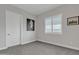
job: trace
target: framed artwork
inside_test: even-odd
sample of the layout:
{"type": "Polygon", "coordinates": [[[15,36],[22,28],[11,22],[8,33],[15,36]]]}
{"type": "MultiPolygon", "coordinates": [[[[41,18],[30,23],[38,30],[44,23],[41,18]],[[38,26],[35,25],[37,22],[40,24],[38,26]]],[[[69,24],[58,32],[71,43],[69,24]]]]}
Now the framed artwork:
{"type": "Polygon", "coordinates": [[[33,20],[28,18],[26,19],[27,25],[27,31],[35,31],[35,20],[33,20]]]}
{"type": "Polygon", "coordinates": [[[79,23],[79,16],[73,16],[75,17],[71,17],[67,18],[67,25],[78,25],[79,23]]]}

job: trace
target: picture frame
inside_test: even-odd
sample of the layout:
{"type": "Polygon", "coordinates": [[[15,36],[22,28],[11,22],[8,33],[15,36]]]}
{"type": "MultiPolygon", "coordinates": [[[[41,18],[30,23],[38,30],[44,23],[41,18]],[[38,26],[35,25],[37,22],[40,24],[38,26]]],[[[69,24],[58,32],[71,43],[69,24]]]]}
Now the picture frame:
{"type": "Polygon", "coordinates": [[[26,22],[27,27],[27,31],[35,31],[35,20],[27,18],[26,20],[27,24],[26,22]]]}
{"type": "Polygon", "coordinates": [[[78,25],[79,23],[79,16],[73,16],[75,17],[71,17],[67,18],[67,25],[78,25]]]}

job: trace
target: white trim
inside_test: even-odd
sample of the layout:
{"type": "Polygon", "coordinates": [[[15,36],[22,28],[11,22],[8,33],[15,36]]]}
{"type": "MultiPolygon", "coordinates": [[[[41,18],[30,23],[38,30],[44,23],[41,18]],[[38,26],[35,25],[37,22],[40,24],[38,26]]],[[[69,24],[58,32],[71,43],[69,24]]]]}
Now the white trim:
{"type": "Polygon", "coordinates": [[[1,50],[8,49],[8,47],[3,47],[1,48],[0,49],[1,50]]]}
{"type": "Polygon", "coordinates": [[[59,46],[68,48],[76,50],[79,50],[79,48],[77,47],[66,45],[57,43],[53,43],[41,40],[36,40],[38,41],[47,43],[59,46]]]}
{"type": "Polygon", "coordinates": [[[21,45],[27,44],[33,42],[37,41],[36,40],[32,40],[32,41],[25,42],[21,42],[21,45]]]}

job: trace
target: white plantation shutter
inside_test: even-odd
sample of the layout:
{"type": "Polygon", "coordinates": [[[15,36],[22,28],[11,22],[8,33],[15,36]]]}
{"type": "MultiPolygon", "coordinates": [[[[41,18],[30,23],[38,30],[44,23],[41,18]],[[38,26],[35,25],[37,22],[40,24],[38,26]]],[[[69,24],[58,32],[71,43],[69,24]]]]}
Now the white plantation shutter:
{"type": "Polygon", "coordinates": [[[49,17],[45,19],[45,32],[52,32],[52,26],[51,23],[52,25],[51,21],[51,17],[49,17]]]}
{"type": "Polygon", "coordinates": [[[55,15],[57,16],[53,16],[53,32],[61,32],[62,28],[61,30],[61,22],[62,16],[60,15],[55,15]]]}
{"type": "Polygon", "coordinates": [[[46,33],[57,32],[62,32],[62,27],[61,29],[62,24],[61,23],[62,17],[61,13],[60,15],[58,15],[51,17],[47,17],[45,20],[45,31],[46,33]]]}

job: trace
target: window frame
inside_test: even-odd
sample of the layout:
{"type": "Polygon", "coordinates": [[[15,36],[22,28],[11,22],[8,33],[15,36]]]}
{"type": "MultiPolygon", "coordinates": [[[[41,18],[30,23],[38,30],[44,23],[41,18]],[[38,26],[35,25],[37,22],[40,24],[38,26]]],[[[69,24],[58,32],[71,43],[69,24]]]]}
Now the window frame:
{"type": "MultiPolygon", "coordinates": [[[[48,34],[62,34],[63,30],[62,32],[62,18],[63,20],[62,14],[55,14],[57,15],[50,16],[48,16],[52,18],[51,19],[52,23],[51,21],[52,30],[51,28],[52,31],[50,32],[46,32],[46,28],[45,29],[45,33],[48,34]],[[61,25],[60,23],[61,27],[61,32],[53,32],[53,25],[54,25],[53,22],[53,16],[57,16],[60,15],[61,17],[61,25]]],[[[46,20],[47,16],[44,21],[44,22],[46,22],[46,20]]],[[[45,23],[45,27],[46,27],[46,23],[45,23]]]]}

